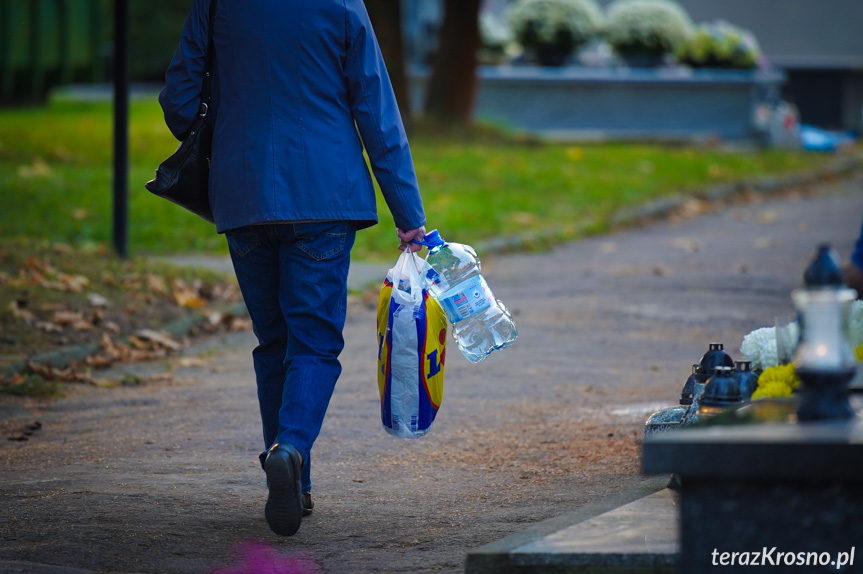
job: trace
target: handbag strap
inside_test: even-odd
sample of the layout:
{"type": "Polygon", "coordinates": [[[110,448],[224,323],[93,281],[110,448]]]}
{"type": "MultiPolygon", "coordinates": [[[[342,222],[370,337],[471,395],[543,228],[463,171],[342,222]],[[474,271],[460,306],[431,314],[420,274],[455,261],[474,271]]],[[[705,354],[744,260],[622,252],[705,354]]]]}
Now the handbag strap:
{"type": "Polygon", "coordinates": [[[214,48],[213,43],[213,30],[217,0],[210,0],[209,15],[208,37],[201,92],[201,104],[199,110],[199,116],[206,116],[208,110],[211,97],[212,68],[214,48]]]}

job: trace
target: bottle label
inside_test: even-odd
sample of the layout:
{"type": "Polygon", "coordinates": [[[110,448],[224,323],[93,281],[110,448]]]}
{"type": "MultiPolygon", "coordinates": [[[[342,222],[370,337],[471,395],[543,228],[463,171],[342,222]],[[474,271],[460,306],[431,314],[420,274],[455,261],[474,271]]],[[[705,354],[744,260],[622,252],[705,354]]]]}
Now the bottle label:
{"type": "Polygon", "coordinates": [[[479,275],[470,278],[446,291],[440,296],[439,301],[451,323],[455,324],[487,308],[496,301],[484,278],[479,275]]]}

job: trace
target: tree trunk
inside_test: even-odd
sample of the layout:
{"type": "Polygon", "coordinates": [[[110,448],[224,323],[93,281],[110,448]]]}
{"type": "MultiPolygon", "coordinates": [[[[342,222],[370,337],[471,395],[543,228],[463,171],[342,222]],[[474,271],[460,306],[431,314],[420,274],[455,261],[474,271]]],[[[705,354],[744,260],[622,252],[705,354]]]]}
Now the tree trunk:
{"type": "Polygon", "coordinates": [[[428,117],[449,123],[468,124],[472,119],[476,89],[475,70],[477,62],[476,53],[480,46],[479,21],[480,0],[444,0],[444,20],[439,35],[437,52],[434,59],[433,70],[429,82],[425,105],[425,113],[428,117]]]}
{"type": "Polygon", "coordinates": [[[382,52],[399,107],[403,122],[406,126],[410,126],[411,111],[406,74],[402,28],[402,13],[400,0],[364,0],[371,21],[382,52]]]}

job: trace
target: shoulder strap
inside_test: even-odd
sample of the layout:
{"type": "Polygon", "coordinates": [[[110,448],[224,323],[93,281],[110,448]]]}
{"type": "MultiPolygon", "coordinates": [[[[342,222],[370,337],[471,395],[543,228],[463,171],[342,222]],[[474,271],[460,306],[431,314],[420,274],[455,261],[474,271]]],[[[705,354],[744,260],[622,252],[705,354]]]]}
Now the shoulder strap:
{"type": "Polygon", "coordinates": [[[202,115],[206,115],[210,100],[211,94],[212,67],[214,50],[213,41],[213,30],[217,0],[210,0],[207,49],[205,63],[203,71],[203,76],[201,94],[201,109],[199,113],[202,115]]]}

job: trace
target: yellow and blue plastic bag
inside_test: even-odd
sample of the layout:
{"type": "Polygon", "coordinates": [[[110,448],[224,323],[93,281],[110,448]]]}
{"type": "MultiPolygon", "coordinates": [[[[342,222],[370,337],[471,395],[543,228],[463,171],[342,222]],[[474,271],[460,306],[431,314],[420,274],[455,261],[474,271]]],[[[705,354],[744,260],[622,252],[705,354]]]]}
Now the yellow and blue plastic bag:
{"type": "Polygon", "coordinates": [[[380,292],[377,316],[378,360],[378,384],[381,402],[382,423],[386,431],[395,436],[406,438],[419,438],[429,431],[442,401],[447,330],[447,320],[442,308],[428,293],[425,278],[429,265],[413,253],[405,252],[388,273],[380,292]]]}

